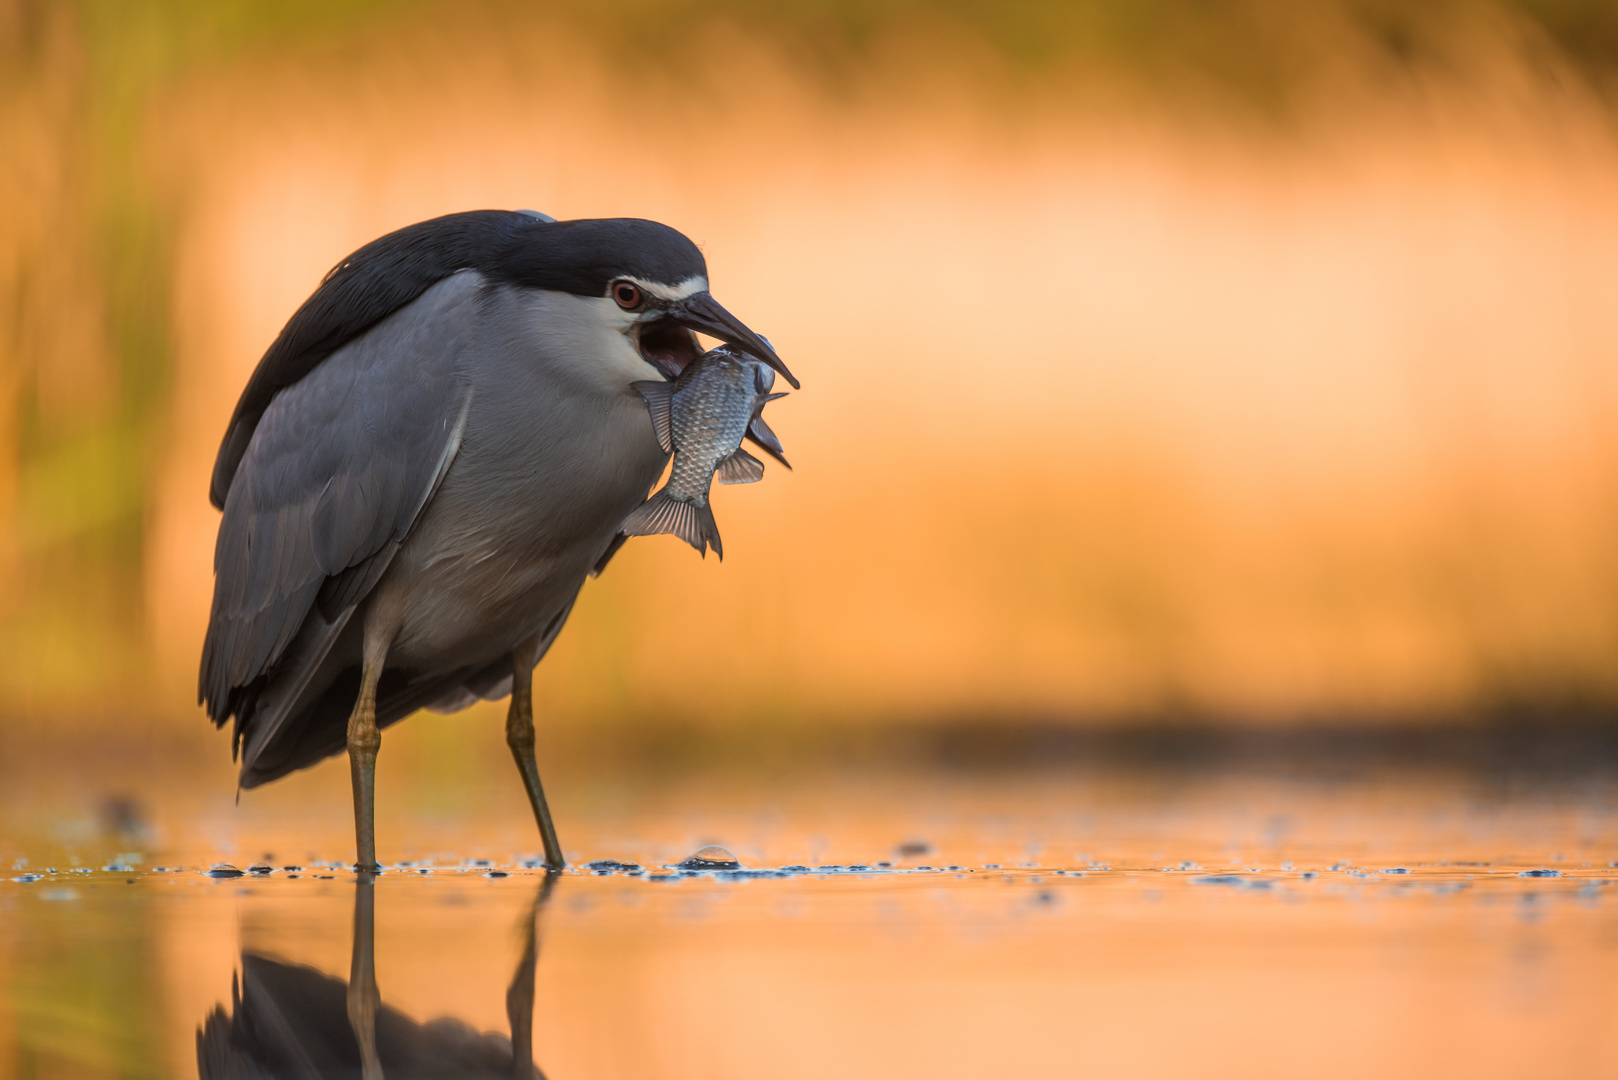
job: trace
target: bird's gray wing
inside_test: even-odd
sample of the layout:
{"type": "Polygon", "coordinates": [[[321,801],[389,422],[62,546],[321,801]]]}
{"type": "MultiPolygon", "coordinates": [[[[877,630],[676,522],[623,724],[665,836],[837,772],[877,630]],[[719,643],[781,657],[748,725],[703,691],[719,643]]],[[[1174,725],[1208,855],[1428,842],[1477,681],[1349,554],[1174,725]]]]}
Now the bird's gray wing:
{"type": "Polygon", "coordinates": [[[211,480],[210,501],[223,510],[237,471],[264,415],[277,394],[303,380],[332,353],[419,298],[425,291],[461,269],[478,267],[547,218],[532,212],[483,210],[453,214],[411,225],[370,242],[337,264],[288,322],[256,367],[237,404],[219,450],[211,480]]]}
{"type": "Polygon", "coordinates": [[[331,355],[296,383],[281,390],[262,414],[228,491],[215,554],[215,590],[198,691],[216,725],[236,714],[238,747],[245,735],[260,746],[273,734],[274,714],[253,724],[254,705],[262,696],[290,703],[329,650],[354,609],[376,583],[447,471],[458,448],[473,391],[459,360],[476,331],[480,277],[474,271],[448,278],[331,355]]]}

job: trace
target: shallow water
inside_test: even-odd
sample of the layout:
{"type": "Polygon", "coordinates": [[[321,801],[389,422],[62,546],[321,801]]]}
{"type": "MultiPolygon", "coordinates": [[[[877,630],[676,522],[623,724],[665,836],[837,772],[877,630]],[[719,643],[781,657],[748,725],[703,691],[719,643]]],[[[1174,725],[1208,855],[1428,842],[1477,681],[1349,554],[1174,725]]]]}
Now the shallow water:
{"type": "Polygon", "coordinates": [[[7,1076],[198,1075],[200,1052],[210,1075],[362,1075],[356,1025],[372,1003],[377,1057],[385,1075],[510,1073],[514,1036],[546,1077],[1073,1076],[1519,1076],[1618,1075],[1618,789],[1601,768],[1540,772],[1364,765],[1328,768],[1317,761],[1300,766],[1170,768],[1060,762],[991,771],[845,764],[758,775],[724,770],[560,780],[558,805],[572,868],[552,878],[531,867],[519,791],[486,797],[477,786],[426,806],[383,808],[380,848],[394,863],[371,885],[348,871],[342,778],[334,768],[225,806],[197,794],[144,792],[146,849],[92,853],[112,840],[75,833],[67,804],[41,794],[26,821],[13,811],[0,898],[0,1072],[7,1076]],[[680,871],[678,861],[715,841],[733,850],[743,870],[680,871]],[[227,877],[205,873],[222,860],[243,871],[266,855],[272,870],[227,877]]]}

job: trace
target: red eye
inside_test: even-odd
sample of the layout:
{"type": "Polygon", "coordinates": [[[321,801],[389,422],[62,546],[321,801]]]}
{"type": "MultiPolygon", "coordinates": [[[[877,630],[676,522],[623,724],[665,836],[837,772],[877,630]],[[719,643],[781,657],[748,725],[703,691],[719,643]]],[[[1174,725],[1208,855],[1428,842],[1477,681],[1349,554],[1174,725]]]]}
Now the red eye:
{"type": "Polygon", "coordinates": [[[640,289],[633,283],[626,281],[614,282],[611,288],[611,295],[620,307],[629,310],[636,308],[642,303],[642,294],[640,289]]]}

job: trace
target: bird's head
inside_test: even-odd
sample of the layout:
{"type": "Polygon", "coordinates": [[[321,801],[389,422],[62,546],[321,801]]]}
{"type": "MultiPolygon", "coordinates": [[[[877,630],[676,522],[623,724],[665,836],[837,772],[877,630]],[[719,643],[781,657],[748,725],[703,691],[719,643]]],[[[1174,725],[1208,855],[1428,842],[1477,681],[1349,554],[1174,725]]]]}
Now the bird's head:
{"type": "Polygon", "coordinates": [[[597,317],[628,338],[642,359],[671,379],[702,352],[692,331],[705,333],[756,357],[783,375],[794,388],[800,385],[767,342],[719,304],[709,293],[706,260],[691,239],[666,225],[642,219],[588,219],[553,221],[532,214],[532,225],[522,228],[505,254],[502,276],[526,285],[562,290],[596,302],[591,305],[597,317]]]}

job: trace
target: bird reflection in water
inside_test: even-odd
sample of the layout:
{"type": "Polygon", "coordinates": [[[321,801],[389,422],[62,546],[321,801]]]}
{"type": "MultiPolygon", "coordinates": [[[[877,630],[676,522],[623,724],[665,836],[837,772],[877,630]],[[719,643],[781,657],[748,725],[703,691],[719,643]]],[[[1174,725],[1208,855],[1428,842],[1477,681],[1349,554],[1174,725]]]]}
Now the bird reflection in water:
{"type": "Polygon", "coordinates": [[[513,1077],[545,1079],[532,1060],[532,1031],[540,919],[560,875],[545,874],[527,919],[524,949],[505,996],[511,1036],[477,1032],[463,1022],[447,1016],[420,1024],[382,1003],[376,977],[374,934],[375,897],[373,876],[362,873],[356,881],[351,972],[347,983],[307,967],[244,951],[242,969],[229,1014],[222,1005],[208,1017],[198,1033],[198,1067],[201,1080],[242,1080],[246,1078],[324,1078],[513,1077]]]}

